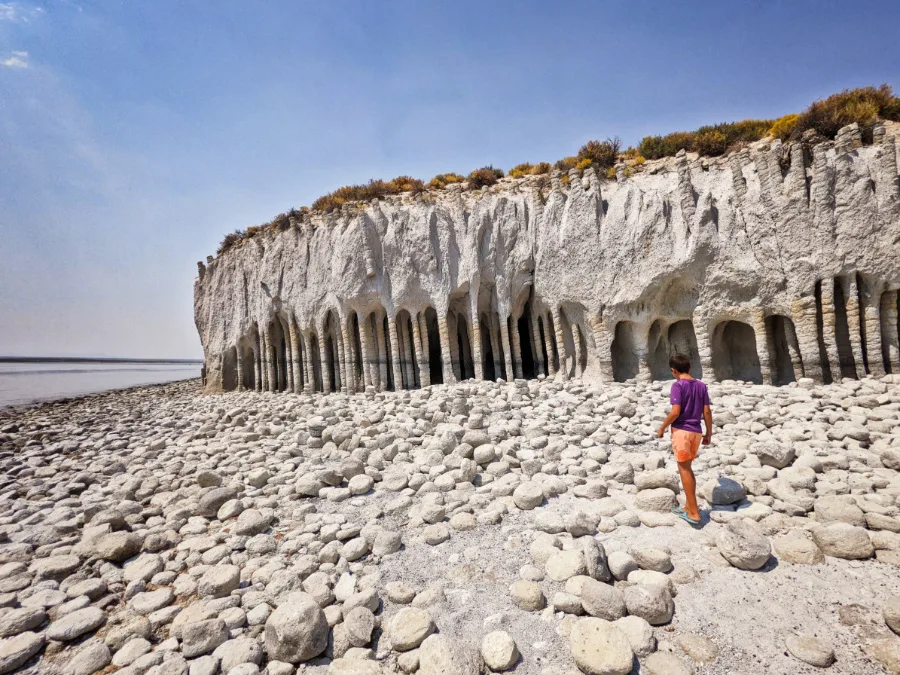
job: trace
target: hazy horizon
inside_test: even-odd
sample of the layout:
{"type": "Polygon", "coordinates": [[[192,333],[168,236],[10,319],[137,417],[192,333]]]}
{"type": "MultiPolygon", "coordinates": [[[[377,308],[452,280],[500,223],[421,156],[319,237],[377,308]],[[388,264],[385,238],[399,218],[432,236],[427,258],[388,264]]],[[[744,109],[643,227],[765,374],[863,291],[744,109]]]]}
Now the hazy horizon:
{"type": "Polygon", "coordinates": [[[192,314],[196,262],[215,252],[224,234],[266,221],[342,185],[405,174],[427,179],[439,172],[466,172],[489,163],[507,170],[519,162],[556,161],[589,140],[619,135],[626,147],[646,136],[745,118],[776,118],[844,88],[887,83],[900,87],[900,53],[895,46],[900,5],[870,0],[847,6],[837,2],[747,3],[570,2],[557,7],[534,1],[430,3],[154,2],[75,0],[0,1],[0,334],[0,355],[90,358],[203,358],[192,314]]]}

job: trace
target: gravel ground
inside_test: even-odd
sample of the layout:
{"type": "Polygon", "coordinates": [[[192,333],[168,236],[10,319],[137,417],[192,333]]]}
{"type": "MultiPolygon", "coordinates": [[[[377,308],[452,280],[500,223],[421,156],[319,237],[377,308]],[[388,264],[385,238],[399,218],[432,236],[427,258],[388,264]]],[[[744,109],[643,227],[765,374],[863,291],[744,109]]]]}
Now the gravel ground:
{"type": "Polygon", "coordinates": [[[492,667],[526,673],[594,673],[819,673],[818,660],[832,673],[899,673],[900,585],[900,387],[889,377],[819,387],[808,381],[782,388],[728,382],[710,385],[716,427],[713,444],[695,462],[705,522],[694,528],[669,513],[682,495],[667,444],[653,436],[667,408],[668,383],[595,385],[582,382],[468,382],[413,392],[317,395],[238,393],[203,395],[197,382],[148,387],[0,411],[0,673],[233,673],[472,673],[492,667]]]}

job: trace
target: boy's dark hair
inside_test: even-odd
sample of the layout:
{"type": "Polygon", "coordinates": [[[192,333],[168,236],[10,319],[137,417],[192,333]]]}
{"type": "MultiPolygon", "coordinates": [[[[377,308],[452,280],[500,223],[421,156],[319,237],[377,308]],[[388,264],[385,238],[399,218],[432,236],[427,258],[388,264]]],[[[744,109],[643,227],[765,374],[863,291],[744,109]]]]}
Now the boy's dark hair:
{"type": "Polygon", "coordinates": [[[691,368],[691,364],[689,359],[687,356],[680,354],[674,354],[669,361],[669,367],[679,373],[686,374],[690,372],[691,368]]]}

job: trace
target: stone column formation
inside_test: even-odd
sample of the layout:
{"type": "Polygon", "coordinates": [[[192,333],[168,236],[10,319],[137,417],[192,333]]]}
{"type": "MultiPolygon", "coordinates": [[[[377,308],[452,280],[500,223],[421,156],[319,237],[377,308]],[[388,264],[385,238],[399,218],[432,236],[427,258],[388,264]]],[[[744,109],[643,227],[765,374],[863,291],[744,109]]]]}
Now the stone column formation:
{"type": "Polygon", "coordinates": [[[437,359],[446,384],[471,375],[478,381],[491,371],[509,380],[530,376],[601,381],[635,376],[641,381],[668,374],[665,359],[677,348],[697,355],[705,378],[784,383],[806,377],[818,382],[900,373],[896,294],[900,281],[900,194],[894,125],[877,124],[869,145],[855,125],[841,129],[833,143],[809,136],[786,145],[767,139],[713,161],[687,153],[626,170],[620,165],[612,182],[589,172],[551,173],[549,191],[540,178],[506,178],[486,190],[430,190],[426,196],[395,195],[376,202],[347,204],[331,215],[312,212],[291,221],[287,230],[264,229],[199,265],[195,286],[195,320],[206,357],[204,385],[209,389],[309,392],[430,386],[431,358],[437,359]],[[679,324],[679,340],[648,344],[648,327],[679,324]],[[429,337],[425,314],[435,312],[437,331],[429,337]],[[524,370],[523,349],[533,354],[533,373],[524,370]],[[520,335],[518,320],[525,315],[530,323],[520,335]],[[469,341],[460,341],[464,318],[469,341]]]}
{"type": "Polygon", "coordinates": [[[849,275],[841,285],[844,291],[848,325],[857,377],[861,378],[865,376],[864,360],[861,333],[860,309],[857,283],[855,275],[849,275]]]}
{"type": "Polygon", "coordinates": [[[836,320],[834,301],[835,284],[833,278],[826,278],[821,281],[821,296],[822,332],[832,378],[836,382],[840,382],[842,378],[840,362],[835,334],[836,320]]]}

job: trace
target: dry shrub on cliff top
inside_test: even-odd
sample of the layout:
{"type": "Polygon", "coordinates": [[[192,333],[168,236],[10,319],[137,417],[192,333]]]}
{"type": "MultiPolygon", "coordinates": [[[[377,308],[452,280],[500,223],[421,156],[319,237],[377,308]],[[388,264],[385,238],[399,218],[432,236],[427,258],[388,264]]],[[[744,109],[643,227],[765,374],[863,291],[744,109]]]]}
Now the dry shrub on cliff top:
{"type": "Polygon", "coordinates": [[[892,88],[884,83],[880,87],[866,87],[843,91],[813,103],[800,116],[793,128],[790,137],[794,140],[799,139],[806,130],[813,129],[820,135],[826,138],[834,138],[841,127],[857,122],[864,130],[871,128],[879,117],[900,121],[900,98],[893,96],[892,88]]]}
{"type": "Polygon", "coordinates": [[[217,250],[217,256],[222,254],[244,239],[245,233],[239,230],[235,230],[234,232],[225,235],[217,250]]]}
{"type": "Polygon", "coordinates": [[[495,184],[498,180],[504,176],[504,172],[492,166],[487,166],[475,170],[470,173],[467,178],[469,189],[475,190],[485,186],[489,186],[495,184]]]}
{"type": "Polygon", "coordinates": [[[328,212],[341,208],[343,204],[351,202],[363,202],[375,199],[382,199],[386,196],[399,194],[403,192],[410,192],[417,193],[424,190],[424,184],[421,180],[407,176],[400,176],[390,181],[372,179],[367,184],[361,185],[344,186],[313,201],[312,209],[328,212]]]}
{"type": "Polygon", "coordinates": [[[462,175],[450,172],[452,173],[446,173],[438,174],[429,181],[428,187],[432,189],[444,189],[447,185],[465,182],[466,178],[462,175]]]}
{"type": "Polygon", "coordinates": [[[775,121],[767,134],[780,140],[785,141],[789,139],[800,117],[800,114],[790,114],[782,117],[775,121]]]}
{"type": "Polygon", "coordinates": [[[737,145],[758,140],[766,136],[773,123],[771,120],[756,120],[750,119],[737,122],[703,126],[694,131],[671,133],[665,136],[649,136],[642,139],[638,149],[641,155],[650,159],[673,156],[682,149],[691,152],[697,152],[702,155],[715,156],[724,154],[728,149],[737,145]]]}
{"type": "Polygon", "coordinates": [[[607,169],[615,165],[621,150],[621,140],[616,136],[615,138],[608,138],[604,141],[591,140],[580,148],[577,155],[579,162],[576,166],[582,170],[588,166],[593,166],[596,170],[607,169]]]}
{"type": "Polygon", "coordinates": [[[513,178],[517,178],[530,175],[540,175],[549,173],[552,169],[552,165],[547,162],[541,162],[537,164],[523,163],[518,165],[511,170],[508,175],[513,178]]]}

